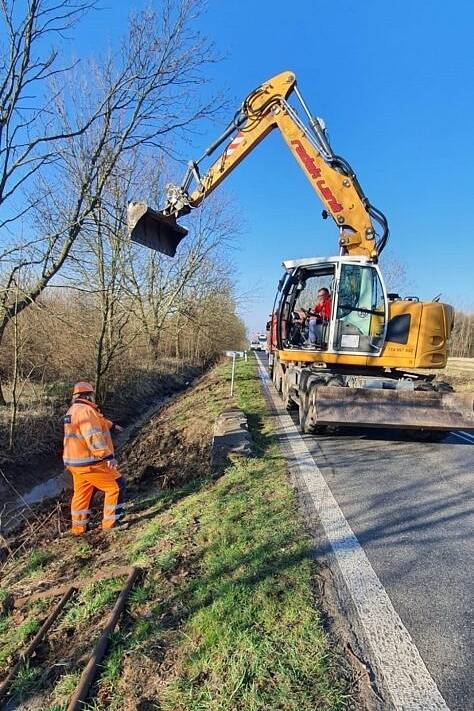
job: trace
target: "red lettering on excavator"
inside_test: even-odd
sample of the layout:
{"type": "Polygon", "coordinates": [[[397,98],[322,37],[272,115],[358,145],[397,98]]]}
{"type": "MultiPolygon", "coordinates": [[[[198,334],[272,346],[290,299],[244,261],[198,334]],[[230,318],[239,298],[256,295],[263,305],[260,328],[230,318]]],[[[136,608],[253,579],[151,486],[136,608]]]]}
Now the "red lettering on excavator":
{"type": "MultiPolygon", "coordinates": [[[[291,143],[295,147],[295,151],[310,175],[315,180],[321,177],[321,170],[314,164],[314,160],[306,151],[300,140],[292,140],[291,143]]],[[[343,206],[337,201],[332,192],[323,179],[319,179],[316,183],[321,194],[327,202],[332,212],[336,213],[343,211],[343,206]]]]}
{"type": "Polygon", "coordinates": [[[317,185],[322,195],[327,201],[330,207],[333,212],[339,212],[343,210],[343,206],[339,204],[329,188],[325,184],[324,180],[317,181],[317,185]]]}
{"type": "Polygon", "coordinates": [[[313,179],[319,178],[321,175],[321,171],[314,163],[313,159],[306,151],[303,145],[299,140],[294,140],[290,142],[295,146],[295,150],[297,154],[313,179]]]}

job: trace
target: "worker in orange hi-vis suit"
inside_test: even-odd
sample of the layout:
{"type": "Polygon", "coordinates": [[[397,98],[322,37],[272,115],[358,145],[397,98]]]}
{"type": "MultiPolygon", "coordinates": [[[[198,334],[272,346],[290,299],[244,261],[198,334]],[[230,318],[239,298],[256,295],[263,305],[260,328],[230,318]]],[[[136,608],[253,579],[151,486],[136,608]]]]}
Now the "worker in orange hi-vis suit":
{"type": "Polygon", "coordinates": [[[103,491],[105,496],[102,524],[102,529],[110,529],[122,518],[124,507],[123,499],[125,487],[125,482],[117,468],[111,434],[114,431],[118,432],[123,429],[104,417],[95,403],[95,394],[93,386],[86,382],[79,382],[74,386],[72,403],[64,419],[64,444],[63,459],[65,467],[72,475],[74,490],[71,504],[72,534],[81,535],[86,532],[90,513],[90,503],[95,490],[103,491]]]}

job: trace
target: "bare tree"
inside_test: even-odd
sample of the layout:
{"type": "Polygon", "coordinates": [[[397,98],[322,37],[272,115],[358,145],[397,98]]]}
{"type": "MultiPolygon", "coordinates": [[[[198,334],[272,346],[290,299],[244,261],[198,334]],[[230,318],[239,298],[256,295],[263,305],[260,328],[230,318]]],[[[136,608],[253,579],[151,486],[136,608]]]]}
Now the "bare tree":
{"type": "Polygon", "coordinates": [[[406,265],[392,252],[389,249],[388,252],[382,255],[381,260],[385,283],[387,291],[406,295],[407,291],[412,288],[408,279],[406,265]]]}
{"type": "Polygon", "coordinates": [[[462,311],[456,311],[454,322],[454,328],[451,336],[450,351],[451,356],[465,357],[474,358],[474,315],[471,313],[466,313],[462,311]]]}
{"type": "Polygon", "coordinates": [[[97,313],[95,321],[98,327],[95,336],[95,371],[94,378],[98,402],[102,403],[105,399],[110,372],[116,361],[129,350],[132,344],[139,335],[139,331],[131,325],[132,311],[130,307],[130,299],[126,290],[126,276],[128,272],[128,265],[133,258],[133,250],[126,233],[124,194],[128,194],[133,177],[134,168],[133,161],[122,166],[123,170],[117,170],[110,180],[103,200],[98,204],[93,213],[93,223],[90,229],[86,230],[81,240],[80,255],[74,275],[84,290],[88,290],[93,298],[92,303],[97,313]]]}
{"type": "MultiPolygon", "coordinates": [[[[167,150],[178,133],[188,130],[195,121],[212,115],[216,109],[216,102],[202,103],[196,90],[205,80],[203,68],[212,60],[212,47],[192,28],[201,0],[171,0],[164,4],[160,15],[148,10],[131,17],[129,29],[118,56],[109,56],[82,69],[72,68],[67,72],[68,90],[64,87],[65,74],[61,75],[62,86],[55,86],[49,105],[54,100],[47,152],[37,154],[29,169],[24,167],[14,189],[29,195],[28,208],[24,207],[13,217],[4,218],[10,223],[14,220],[29,237],[25,240],[17,238],[3,248],[3,269],[0,278],[0,344],[10,320],[34,302],[66,262],[77,239],[92,224],[98,208],[107,209],[104,198],[109,181],[123,156],[153,148],[154,152],[167,150]],[[35,276],[18,299],[13,288],[16,273],[25,267],[35,276]],[[34,190],[27,191],[27,182],[36,177],[34,190]]],[[[33,8],[42,20],[43,31],[59,31],[58,22],[44,19],[44,0],[29,1],[28,8],[33,8]]],[[[52,13],[55,7],[59,16],[77,6],[83,11],[87,5],[73,5],[71,0],[60,0],[54,5],[47,5],[52,13]]],[[[54,79],[51,62],[44,60],[37,80],[54,79]]],[[[44,122],[41,112],[29,117],[25,130],[32,132],[38,121],[44,122]]]]}
{"type": "MultiPolygon", "coordinates": [[[[51,107],[52,94],[48,83],[53,77],[57,79],[67,73],[69,67],[60,64],[59,50],[51,44],[73,27],[86,11],[93,7],[94,2],[87,0],[28,0],[20,4],[14,0],[0,0],[0,18],[3,25],[4,37],[0,52],[0,230],[24,216],[30,205],[25,204],[20,194],[18,204],[13,204],[15,195],[19,193],[37,171],[57,161],[56,141],[61,138],[67,139],[84,132],[97,116],[92,114],[83,122],[65,131],[57,122],[51,107]]],[[[10,253],[12,247],[4,247],[0,259],[10,253]]]]}
{"type": "Polygon", "coordinates": [[[145,254],[143,260],[131,260],[129,267],[129,291],[133,301],[135,315],[141,322],[148,341],[150,352],[156,359],[160,353],[160,346],[172,317],[181,314],[182,318],[180,322],[183,329],[187,321],[193,317],[193,298],[200,285],[206,285],[210,289],[216,289],[219,281],[226,270],[226,250],[238,232],[235,213],[222,197],[213,196],[194,212],[189,235],[175,258],[169,259],[153,252],[145,254]]]}

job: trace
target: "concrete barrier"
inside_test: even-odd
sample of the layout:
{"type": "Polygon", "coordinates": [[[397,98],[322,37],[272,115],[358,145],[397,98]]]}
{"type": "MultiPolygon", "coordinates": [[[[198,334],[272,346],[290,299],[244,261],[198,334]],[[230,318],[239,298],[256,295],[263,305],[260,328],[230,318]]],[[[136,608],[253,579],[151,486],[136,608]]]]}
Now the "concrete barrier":
{"type": "Polygon", "coordinates": [[[232,408],[221,413],[218,418],[215,424],[211,453],[211,473],[214,478],[219,477],[227,466],[231,463],[231,456],[244,457],[248,457],[252,455],[252,439],[248,429],[247,419],[243,411],[236,408],[232,408]]]}

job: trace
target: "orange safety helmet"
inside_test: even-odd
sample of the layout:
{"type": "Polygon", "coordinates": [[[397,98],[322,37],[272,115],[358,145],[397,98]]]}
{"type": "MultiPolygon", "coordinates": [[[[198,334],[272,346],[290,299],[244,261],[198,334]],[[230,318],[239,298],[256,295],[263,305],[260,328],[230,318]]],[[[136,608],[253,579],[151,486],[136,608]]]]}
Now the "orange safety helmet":
{"type": "Polygon", "coordinates": [[[75,383],[73,390],[73,396],[74,396],[85,393],[94,393],[95,391],[94,387],[88,382],[82,381],[75,383]]]}

